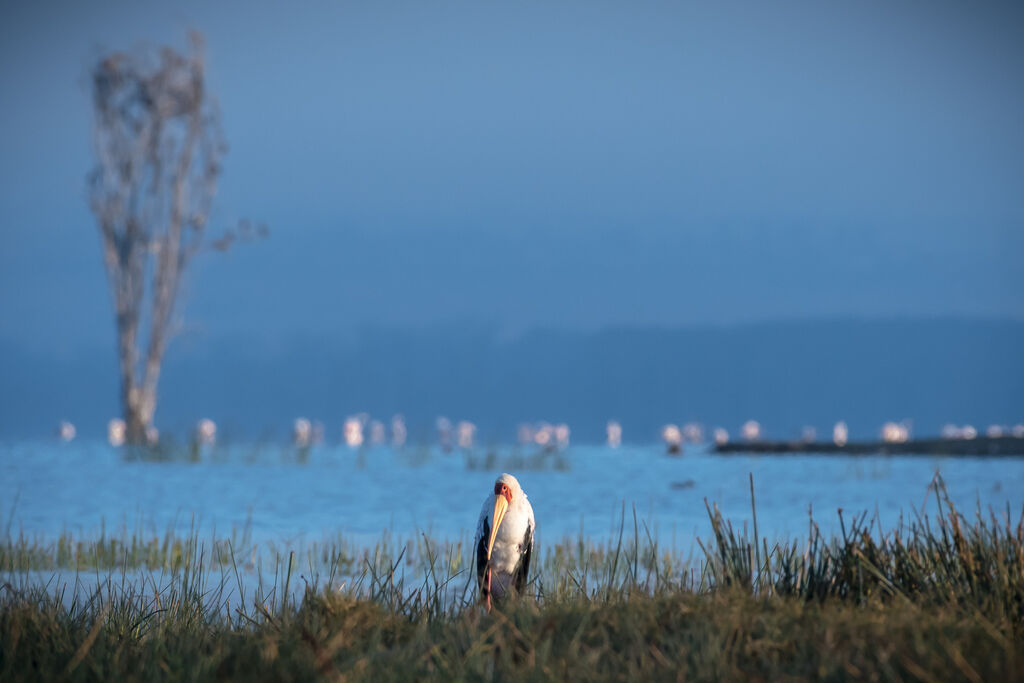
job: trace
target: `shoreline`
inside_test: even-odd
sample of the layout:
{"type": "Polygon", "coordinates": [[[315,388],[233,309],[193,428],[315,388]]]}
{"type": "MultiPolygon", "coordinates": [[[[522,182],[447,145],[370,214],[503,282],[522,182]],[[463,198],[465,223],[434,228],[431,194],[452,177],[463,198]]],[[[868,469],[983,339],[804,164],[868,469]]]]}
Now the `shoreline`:
{"type": "Polygon", "coordinates": [[[724,455],[758,453],[785,454],[860,455],[910,455],[933,456],[989,456],[1024,457],[1024,438],[1011,436],[993,437],[981,436],[973,439],[947,439],[939,438],[915,439],[902,442],[850,442],[840,446],[832,442],[778,441],[733,442],[715,445],[711,452],[724,455]]]}

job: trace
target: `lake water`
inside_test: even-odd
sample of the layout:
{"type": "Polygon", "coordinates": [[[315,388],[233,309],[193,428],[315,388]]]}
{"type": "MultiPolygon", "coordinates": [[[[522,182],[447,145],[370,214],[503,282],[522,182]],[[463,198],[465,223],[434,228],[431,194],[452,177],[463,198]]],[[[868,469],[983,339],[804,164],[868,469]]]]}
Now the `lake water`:
{"type": "Polygon", "coordinates": [[[557,455],[542,456],[514,447],[496,448],[489,463],[486,451],[441,453],[438,449],[413,447],[398,451],[376,446],[357,452],[344,447],[317,447],[301,462],[293,449],[268,446],[231,446],[204,453],[199,463],[128,461],[120,451],[98,443],[19,442],[0,445],[0,516],[10,531],[44,539],[69,531],[78,536],[95,537],[104,526],[110,532],[125,528],[161,535],[172,525],[185,534],[193,523],[204,533],[216,531],[220,536],[251,523],[252,539],[296,544],[336,536],[370,544],[386,530],[400,538],[424,532],[438,539],[458,540],[472,534],[481,505],[501,470],[516,474],[535,508],[539,541],[584,535],[603,542],[615,533],[624,504],[632,526],[632,506],[660,542],[687,551],[695,538],[711,535],[703,499],[716,502],[736,525],[751,520],[749,474],[754,475],[759,531],[769,537],[805,536],[809,506],[824,532],[838,529],[836,511],[878,513],[886,529],[927,502],[927,514],[935,515],[935,495],[927,496],[929,483],[940,472],[956,505],[969,515],[978,503],[1003,513],[1008,504],[1016,518],[1024,504],[1024,458],[968,458],[855,456],[717,456],[700,447],[690,447],[682,457],[668,457],[659,446],[618,448],[574,446],[557,455]]]}

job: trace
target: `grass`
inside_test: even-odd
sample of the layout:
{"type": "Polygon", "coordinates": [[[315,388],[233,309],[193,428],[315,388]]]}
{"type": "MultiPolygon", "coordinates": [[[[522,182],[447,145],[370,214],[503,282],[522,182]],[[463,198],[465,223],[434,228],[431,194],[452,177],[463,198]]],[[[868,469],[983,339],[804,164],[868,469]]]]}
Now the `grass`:
{"type": "MultiPolygon", "coordinates": [[[[0,592],[0,680],[190,679],[303,680],[683,679],[719,680],[850,679],[897,680],[1011,680],[1024,678],[1024,512],[976,510],[969,518],[953,507],[939,481],[932,511],[918,514],[889,531],[864,514],[842,519],[840,535],[824,539],[810,518],[807,538],[775,543],[732,526],[713,505],[707,505],[712,533],[692,559],[661,550],[635,515],[624,514],[619,533],[603,545],[579,539],[546,547],[525,595],[488,613],[477,602],[465,544],[383,539],[374,548],[354,549],[339,540],[298,551],[273,552],[273,561],[246,568],[235,539],[209,545],[186,538],[177,554],[173,540],[162,541],[153,561],[161,570],[134,571],[127,560],[103,577],[98,568],[112,553],[83,549],[98,565],[73,584],[46,584],[8,568],[0,592]]],[[[3,556],[12,568],[43,561],[58,565],[59,547],[8,539],[3,556]]],[[[130,553],[126,543],[118,545],[122,557],[149,557],[149,551],[130,553]]]]}

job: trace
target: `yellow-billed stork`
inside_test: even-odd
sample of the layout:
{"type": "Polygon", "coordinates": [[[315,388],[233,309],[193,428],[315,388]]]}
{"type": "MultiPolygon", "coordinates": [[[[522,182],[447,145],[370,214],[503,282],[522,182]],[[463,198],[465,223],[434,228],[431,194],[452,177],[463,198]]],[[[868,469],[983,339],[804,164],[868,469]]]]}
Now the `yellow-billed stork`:
{"type": "Polygon", "coordinates": [[[494,483],[493,490],[485,499],[480,515],[476,533],[477,573],[481,594],[490,609],[492,596],[500,600],[513,590],[521,594],[526,586],[534,545],[535,520],[532,507],[516,478],[504,472],[494,483]]]}

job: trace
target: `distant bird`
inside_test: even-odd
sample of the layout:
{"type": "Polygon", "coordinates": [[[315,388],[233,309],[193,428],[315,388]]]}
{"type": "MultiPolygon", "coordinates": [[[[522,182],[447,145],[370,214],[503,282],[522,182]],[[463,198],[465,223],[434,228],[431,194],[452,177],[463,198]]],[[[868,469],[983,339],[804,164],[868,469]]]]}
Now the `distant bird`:
{"type": "Polygon", "coordinates": [[[371,420],[369,423],[369,439],[371,444],[376,445],[380,445],[386,443],[386,429],[383,423],[378,420],[371,420]]]}
{"type": "Polygon", "coordinates": [[[695,422],[691,422],[684,425],[681,431],[682,431],[683,440],[696,444],[702,443],[704,439],[704,431],[701,425],[695,422]]]}
{"type": "Polygon", "coordinates": [[[554,427],[555,439],[557,450],[564,450],[569,447],[571,430],[568,425],[564,423],[560,423],[554,427]]]}
{"type": "Polygon", "coordinates": [[[840,421],[835,424],[833,430],[833,440],[837,447],[842,447],[847,444],[849,435],[848,427],[845,421],[840,421]]]}
{"type": "Polygon", "coordinates": [[[677,425],[673,424],[669,424],[662,428],[662,438],[666,445],[668,454],[682,454],[682,444],[683,436],[681,431],[677,425]]]}
{"type": "Polygon", "coordinates": [[[310,445],[313,429],[312,423],[308,418],[295,418],[293,425],[293,444],[299,448],[305,448],[310,445]]]}
{"type": "Polygon", "coordinates": [[[906,422],[897,423],[893,422],[886,422],[881,431],[881,438],[887,443],[905,443],[909,438],[909,427],[906,422]]]}
{"type": "Polygon", "coordinates": [[[438,433],[438,438],[440,446],[443,452],[447,453],[451,451],[452,447],[452,439],[453,423],[446,417],[442,416],[437,418],[436,422],[436,426],[438,433]]]}
{"type": "Polygon", "coordinates": [[[622,426],[616,421],[613,420],[608,422],[606,427],[607,439],[607,443],[610,448],[617,448],[621,445],[622,439],[622,426]]]}
{"type": "Polygon", "coordinates": [[[463,420],[458,423],[456,427],[457,441],[459,447],[463,449],[471,449],[473,446],[474,438],[477,428],[475,424],[471,422],[463,420]]]}
{"type": "Polygon", "coordinates": [[[754,420],[749,420],[743,424],[741,430],[743,437],[746,441],[759,441],[761,438],[761,432],[762,432],[760,423],[754,420]]]}
{"type": "Polygon", "coordinates": [[[108,441],[111,446],[118,447],[124,445],[126,433],[126,424],[124,420],[119,418],[113,418],[108,423],[108,441]]]}
{"type": "Polygon", "coordinates": [[[75,426],[68,421],[63,420],[58,424],[57,431],[57,435],[62,442],[71,442],[75,437],[77,432],[75,426]]]}
{"type": "Polygon", "coordinates": [[[391,423],[392,437],[392,445],[396,448],[400,448],[405,444],[407,437],[407,430],[404,418],[402,414],[397,414],[392,417],[391,423]]]}
{"type": "Polygon", "coordinates": [[[216,440],[217,427],[214,421],[208,418],[204,418],[198,421],[196,428],[196,440],[199,445],[211,446],[215,444],[216,440]]]}
{"type": "Polygon", "coordinates": [[[360,414],[346,418],[343,427],[343,441],[351,448],[357,448],[363,445],[364,441],[364,435],[363,431],[369,417],[364,413],[360,414]]]}
{"type": "Polygon", "coordinates": [[[512,589],[521,594],[525,589],[534,547],[535,520],[532,507],[515,476],[504,473],[494,482],[493,493],[488,494],[483,504],[476,531],[477,575],[481,594],[490,610],[492,594],[495,600],[503,599],[512,589]]]}
{"type": "Polygon", "coordinates": [[[556,446],[556,428],[552,425],[546,422],[541,422],[537,427],[533,433],[534,443],[546,451],[554,450],[556,446]]]}

